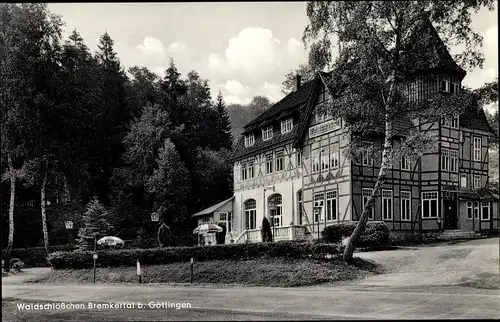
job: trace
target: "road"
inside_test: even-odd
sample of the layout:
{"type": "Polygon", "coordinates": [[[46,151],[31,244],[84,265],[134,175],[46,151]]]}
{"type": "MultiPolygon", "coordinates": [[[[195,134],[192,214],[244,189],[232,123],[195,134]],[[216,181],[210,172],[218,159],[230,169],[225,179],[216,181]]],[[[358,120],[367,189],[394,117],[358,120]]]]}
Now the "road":
{"type": "MultiPolygon", "coordinates": [[[[476,274],[492,274],[498,267],[498,243],[491,239],[483,241],[432,247],[423,247],[395,251],[363,253],[361,257],[373,259],[389,267],[389,273],[341,285],[292,288],[238,287],[226,288],[207,286],[138,285],[65,285],[25,284],[19,279],[6,279],[2,286],[2,299],[13,299],[9,308],[13,310],[12,302],[21,303],[30,300],[64,302],[74,301],[84,303],[117,303],[126,302],[141,303],[147,307],[150,302],[190,303],[191,309],[154,308],[143,311],[136,308],[131,311],[103,311],[93,310],[71,315],[71,319],[80,320],[139,319],[164,320],[195,319],[212,320],[318,319],[479,319],[500,317],[500,302],[499,291],[494,289],[480,289],[453,285],[467,277],[475,278],[476,274]]],[[[41,312],[32,310],[32,315],[23,315],[25,320],[40,317],[41,312]]],[[[57,311],[45,319],[57,319],[57,311]]],[[[62,322],[68,315],[58,317],[62,322]]]]}

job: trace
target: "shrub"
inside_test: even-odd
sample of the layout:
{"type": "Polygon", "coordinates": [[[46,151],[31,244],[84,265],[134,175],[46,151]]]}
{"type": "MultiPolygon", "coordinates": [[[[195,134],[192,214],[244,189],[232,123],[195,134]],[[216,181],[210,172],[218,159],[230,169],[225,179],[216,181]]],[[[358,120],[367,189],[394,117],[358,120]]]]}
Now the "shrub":
{"type": "MultiPolygon", "coordinates": [[[[189,262],[191,257],[198,261],[225,260],[243,260],[259,258],[325,258],[326,255],[336,255],[338,252],[337,246],[333,244],[316,244],[304,242],[284,242],[274,243],[269,243],[239,244],[229,245],[217,245],[205,247],[201,246],[189,247],[169,247],[149,249],[133,249],[111,250],[98,251],[97,267],[133,266],[139,258],[142,264],[150,265],[157,264],[167,264],[177,262],[189,262]]],[[[60,252],[50,253],[49,260],[54,269],[81,268],[90,268],[93,264],[92,257],[93,251],[78,250],[73,252],[60,252]]]]}
{"type": "MultiPolygon", "coordinates": [[[[44,247],[33,247],[29,248],[22,248],[12,249],[11,254],[11,258],[19,258],[25,265],[25,267],[46,267],[50,265],[47,259],[47,255],[46,251],[44,247]]],[[[49,252],[56,251],[72,251],[77,247],[74,245],[58,245],[49,247],[49,252]]],[[[5,258],[5,250],[2,250],[2,257],[5,258]]]]}
{"type": "Polygon", "coordinates": [[[261,240],[264,242],[271,242],[272,240],[272,236],[271,227],[269,221],[266,217],[264,217],[262,222],[261,231],[261,240]]]}
{"type": "MultiPolygon", "coordinates": [[[[364,231],[356,242],[355,245],[362,248],[384,246],[389,244],[390,231],[387,225],[381,221],[371,221],[367,223],[364,231]]],[[[351,235],[358,223],[353,221],[349,221],[327,226],[321,233],[322,239],[327,242],[333,243],[337,243],[341,241],[343,237],[347,237],[351,235]]]]}

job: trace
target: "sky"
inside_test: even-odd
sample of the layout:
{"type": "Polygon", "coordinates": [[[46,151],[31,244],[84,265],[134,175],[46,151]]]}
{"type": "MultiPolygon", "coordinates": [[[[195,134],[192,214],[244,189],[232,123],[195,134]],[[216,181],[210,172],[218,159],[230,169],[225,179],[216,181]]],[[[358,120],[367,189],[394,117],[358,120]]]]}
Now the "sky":
{"type": "MultiPolygon", "coordinates": [[[[284,75],[293,70],[301,63],[307,63],[307,52],[301,40],[307,21],[305,2],[244,2],[178,3],[48,3],[50,12],[61,15],[65,24],[65,38],[76,28],[92,52],[96,51],[99,38],[106,30],[115,43],[115,49],[124,67],[144,66],[162,76],[172,57],[179,71],[185,76],[193,69],[203,78],[209,80],[213,99],[221,91],[227,103],[248,104],[255,95],[267,96],[274,103],[284,96],[281,91],[284,75]]],[[[484,68],[469,71],[462,84],[475,88],[494,80],[498,74],[498,25],[497,12],[483,9],[472,18],[471,27],[484,36],[482,49],[485,56],[484,68]]]]}

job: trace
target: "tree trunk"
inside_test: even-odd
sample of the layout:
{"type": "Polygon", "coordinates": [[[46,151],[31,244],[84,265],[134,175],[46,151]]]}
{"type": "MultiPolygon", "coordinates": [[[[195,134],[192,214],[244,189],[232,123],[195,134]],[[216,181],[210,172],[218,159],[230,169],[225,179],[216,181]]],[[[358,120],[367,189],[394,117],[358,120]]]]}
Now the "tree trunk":
{"type": "Polygon", "coordinates": [[[46,211],[46,198],[45,194],[47,178],[47,171],[49,170],[46,170],[41,187],[41,205],[42,225],[44,242],[44,246],[48,256],[49,252],[49,239],[47,226],[46,211]]]}
{"type": "Polygon", "coordinates": [[[15,192],[16,176],[15,171],[13,166],[11,154],[9,152],[8,157],[8,162],[10,177],[10,193],[9,216],[9,230],[8,243],[4,258],[4,271],[9,272],[10,270],[9,264],[11,253],[13,247],[14,229],[14,214],[15,192]]]}
{"type": "Polygon", "coordinates": [[[382,156],[382,162],[373,192],[363,211],[356,227],[347,242],[347,244],[343,254],[343,260],[349,263],[353,261],[353,255],[355,248],[355,243],[364,231],[368,217],[385,181],[387,168],[389,167],[389,160],[388,156],[392,153],[392,120],[389,114],[389,112],[394,96],[396,85],[394,79],[394,74],[393,72],[392,79],[389,91],[388,99],[385,105],[385,133],[384,146],[382,156]]]}

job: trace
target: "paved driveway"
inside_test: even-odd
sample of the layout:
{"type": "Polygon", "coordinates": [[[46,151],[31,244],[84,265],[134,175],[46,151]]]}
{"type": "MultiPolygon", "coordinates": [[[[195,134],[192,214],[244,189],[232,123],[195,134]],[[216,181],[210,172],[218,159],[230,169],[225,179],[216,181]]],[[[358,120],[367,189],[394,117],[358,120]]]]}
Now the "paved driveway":
{"type": "Polygon", "coordinates": [[[353,284],[362,285],[377,285],[393,287],[470,284],[482,280],[487,280],[491,283],[500,284],[499,238],[489,238],[448,245],[444,245],[408,248],[397,250],[359,253],[357,256],[374,261],[383,265],[387,269],[387,273],[368,277],[353,284]]]}

